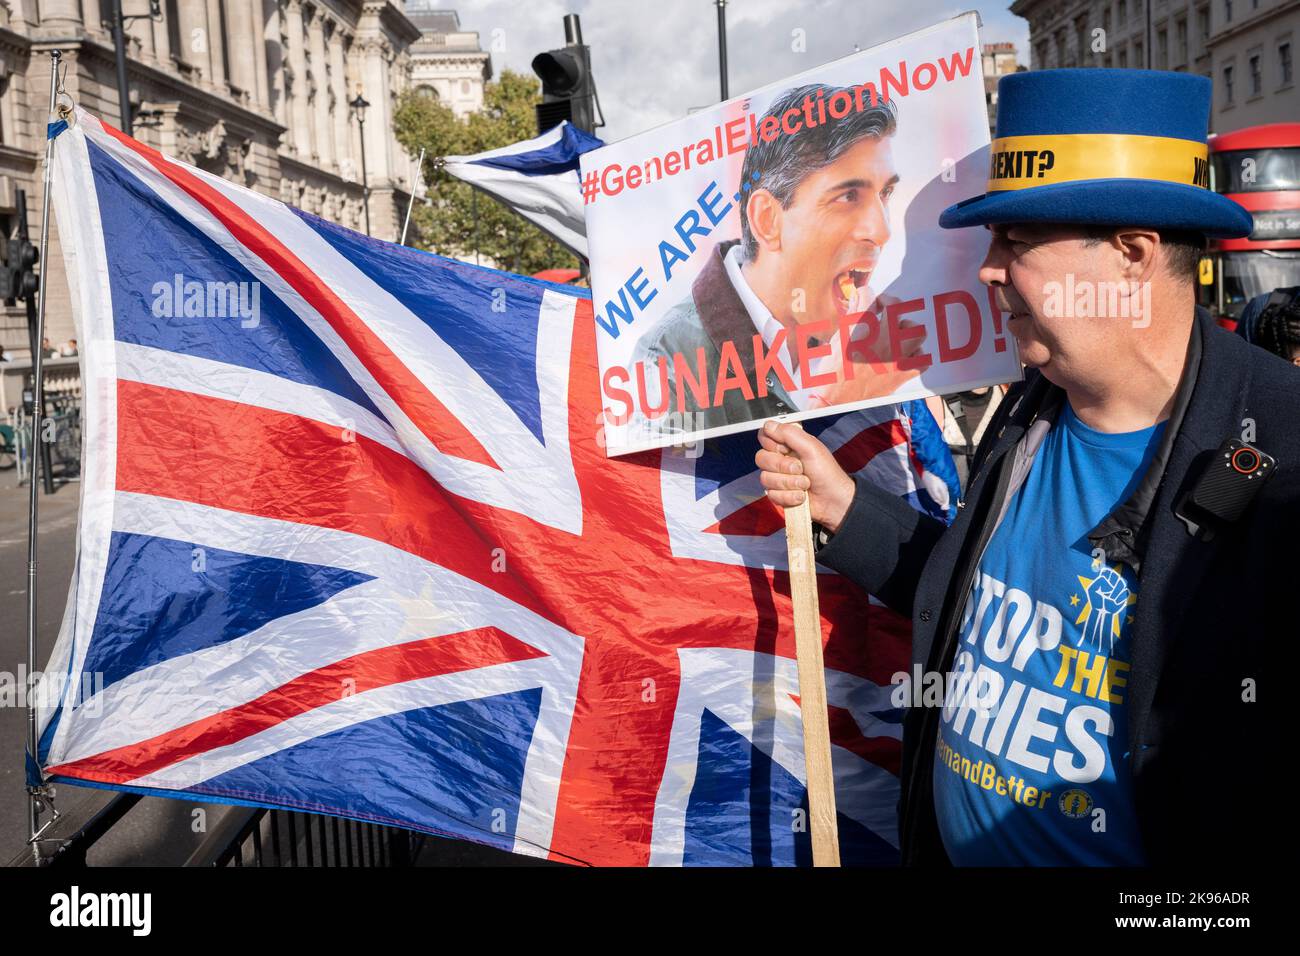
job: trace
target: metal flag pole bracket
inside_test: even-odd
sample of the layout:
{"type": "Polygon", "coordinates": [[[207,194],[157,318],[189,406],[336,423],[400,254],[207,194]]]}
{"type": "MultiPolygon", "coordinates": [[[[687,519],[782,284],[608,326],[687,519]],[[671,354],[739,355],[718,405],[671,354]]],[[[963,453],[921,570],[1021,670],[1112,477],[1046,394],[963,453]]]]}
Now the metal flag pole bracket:
{"type": "MultiPolygon", "coordinates": [[[[39,852],[35,845],[41,842],[51,842],[42,839],[42,835],[60,819],[61,815],[54,802],[55,794],[54,787],[46,782],[38,786],[27,788],[33,802],[37,807],[37,813],[47,809],[52,816],[38,830],[29,837],[27,843],[39,852]]],[[[63,842],[59,839],[52,842],[63,842]]]]}
{"type": "MultiPolygon", "coordinates": [[[[38,494],[42,456],[35,453],[43,424],[40,420],[43,413],[44,337],[48,269],[47,265],[52,179],[52,156],[54,139],[69,125],[66,119],[54,120],[59,93],[64,90],[60,74],[61,50],[52,50],[51,55],[51,75],[43,186],[36,320],[34,339],[31,430],[30,444],[32,473],[29,488],[27,624],[27,670],[29,682],[36,672],[37,652],[37,564],[38,494]]],[[[41,834],[59,817],[53,803],[53,789],[44,779],[39,763],[39,743],[34,683],[27,701],[27,763],[29,803],[29,834],[36,861],[40,862],[39,840],[41,834]],[[40,815],[47,808],[52,817],[44,826],[40,825],[40,815]]]]}
{"type": "Polygon", "coordinates": [[[70,96],[67,92],[65,82],[69,64],[66,62],[61,62],[62,69],[58,74],[58,79],[56,95],[61,96],[66,96],[71,100],[70,96]]]}
{"type": "Polygon", "coordinates": [[[76,102],[66,91],[61,88],[58,92],[58,101],[56,105],[56,116],[69,127],[75,125],[76,121],[76,102]]]}

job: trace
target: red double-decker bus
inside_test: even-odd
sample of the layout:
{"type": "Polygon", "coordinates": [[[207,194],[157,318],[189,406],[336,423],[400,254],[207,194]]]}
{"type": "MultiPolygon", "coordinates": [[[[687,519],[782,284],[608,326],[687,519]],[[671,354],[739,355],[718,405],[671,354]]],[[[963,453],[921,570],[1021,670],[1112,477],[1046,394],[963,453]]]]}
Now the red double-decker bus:
{"type": "Polygon", "coordinates": [[[1209,137],[1211,187],[1241,204],[1254,216],[1254,230],[1248,238],[1211,241],[1208,258],[1201,263],[1201,301],[1226,328],[1234,328],[1244,306],[1255,296],[1282,287],[1300,285],[1300,123],[1282,123],[1257,126],[1209,137]]]}

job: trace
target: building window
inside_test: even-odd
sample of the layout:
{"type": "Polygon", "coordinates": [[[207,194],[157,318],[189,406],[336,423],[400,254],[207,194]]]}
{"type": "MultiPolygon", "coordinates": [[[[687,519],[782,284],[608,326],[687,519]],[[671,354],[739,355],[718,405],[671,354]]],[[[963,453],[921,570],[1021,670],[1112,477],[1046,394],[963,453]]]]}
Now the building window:
{"type": "Polygon", "coordinates": [[[1279,75],[1282,87],[1289,86],[1293,80],[1292,50],[1290,42],[1284,42],[1278,46],[1279,75]]]}
{"type": "Polygon", "coordinates": [[[230,70],[229,41],[227,26],[227,18],[225,0],[218,0],[219,34],[221,45],[221,53],[223,76],[229,85],[231,78],[230,70]]]}
{"type": "Polygon", "coordinates": [[[1201,45],[1202,52],[1205,45],[1208,40],[1210,31],[1210,13],[1208,7],[1203,7],[1197,10],[1198,29],[1201,45]]]}
{"type": "Polygon", "coordinates": [[[1118,53],[1118,66],[1122,69],[1127,68],[1128,64],[1127,48],[1121,48],[1118,53]]]}
{"type": "Polygon", "coordinates": [[[1144,55],[1145,52],[1143,43],[1139,41],[1134,43],[1134,58],[1135,68],[1146,68],[1146,61],[1144,55]]]}
{"type": "Polygon", "coordinates": [[[1224,0],[1225,22],[1231,22],[1233,17],[1233,0],[1224,0]]]}
{"type": "Polygon", "coordinates": [[[1117,21],[1121,24],[1127,22],[1127,5],[1126,0],[1119,0],[1117,14],[1117,21]]]}
{"type": "Polygon", "coordinates": [[[1224,96],[1224,100],[1225,106],[1232,105],[1233,101],[1233,67],[1229,65],[1223,68],[1224,96]]]}
{"type": "Polygon", "coordinates": [[[1168,65],[1168,39],[1167,30],[1162,29],[1157,33],[1158,67],[1161,69],[1167,69],[1168,65]]]}
{"type": "Polygon", "coordinates": [[[175,60],[181,60],[181,43],[179,21],[178,4],[177,0],[166,0],[165,7],[165,15],[169,50],[171,58],[175,60]]]}
{"type": "Polygon", "coordinates": [[[1188,59],[1188,25],[1187,21],[1184,17],[1176,22],[1176,37],[1177,47],[1176,54],[1178,58],[1178,63],[1185,64],[1188,59]]]}
{"type": "Polygon", "coordinates": [[[1248,62],[1250,89],[1250,96],[1259,96],[1262,92],[1262,76],[1261,57],[1258,53],[1248,57],[1248,62]]]}

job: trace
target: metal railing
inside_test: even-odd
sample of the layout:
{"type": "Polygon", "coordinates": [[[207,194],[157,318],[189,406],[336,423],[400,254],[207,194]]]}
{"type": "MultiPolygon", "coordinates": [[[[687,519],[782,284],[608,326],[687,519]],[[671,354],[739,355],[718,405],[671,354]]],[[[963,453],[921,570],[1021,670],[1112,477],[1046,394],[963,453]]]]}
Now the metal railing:
{"type": "Polygon", "coordinates": [[[239,807],[226,814],[184,865],[198,867],[403,867],[412,865],[424,841],[423,834],[394,827],[284,810],[239,807]]]}
{"type": "MultiPolygon", "coordinates": [[[[285,810],[247,807],[230,807],[183,865],[190,867],[412,867],[424,843],[425,835],[400,828],[285,810]]],[[[39,857],[28,847],[9,863],[9,867],[86,868],[88,851],[141,801],[138,794],[109,791],[98,791],[72,811],[65,811],[42,835],[39,857]]]]}
{"type": "MultiPolygon", "coordinates": [[[[81,449],[82,437],[80,397],[65,396],[55,399],[47,398],[47,417],[42,437],[50,446],[50,464],[55,485],[79,480],[81,468],[81,449]]],[[[26,409],[20,406],[8,415],[9,433],[6,444],[12,443],[13,455],[16,461],[18,485],[25,485],[31,478],[30,434],[31,422],[26,409]]]]}
{"type": "MultiPolygon", "coordinates": [[[[55,485],[78,480],[81,466],[81,421],[82,387],[79,360],[73,356],[45,359],[44,388],[46,421],[41,438],[50,445],[50,465],[55,485]]],[[[24,359],[0,364],[0,457],[0,470],[17,465],[18,484],[23,485],[30,479],[31,459],[29,448],[33,383],[32,361],[24,359]]]]}

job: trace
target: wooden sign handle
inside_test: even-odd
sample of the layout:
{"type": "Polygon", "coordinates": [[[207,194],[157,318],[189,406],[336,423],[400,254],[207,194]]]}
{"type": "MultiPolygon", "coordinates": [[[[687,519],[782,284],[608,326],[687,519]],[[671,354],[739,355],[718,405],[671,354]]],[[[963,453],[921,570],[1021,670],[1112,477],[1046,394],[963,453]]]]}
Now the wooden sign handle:
{"type": "Polygon", "coordinates": [[[840,861],[821,630],[810,509],[806,495],[802,505],[784,510],[793,610],[809,811],[814,867],[839,867],[840,861]]]}

